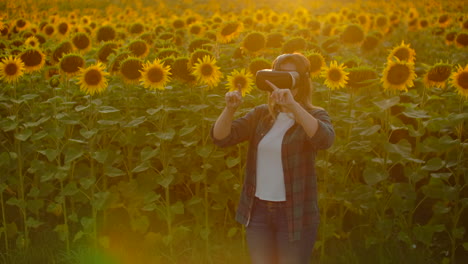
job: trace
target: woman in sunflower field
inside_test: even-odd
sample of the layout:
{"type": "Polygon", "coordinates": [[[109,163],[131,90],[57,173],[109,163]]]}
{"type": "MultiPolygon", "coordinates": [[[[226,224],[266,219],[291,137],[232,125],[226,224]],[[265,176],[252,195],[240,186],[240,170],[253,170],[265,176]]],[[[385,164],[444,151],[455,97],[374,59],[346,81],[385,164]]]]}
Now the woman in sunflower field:
{"type": "Polygon", "coordinates": [[[225,94],[226,106],[212,128],[212,137],[215,144],[222,147],[229,146],[245,141],[249,141],[245,179],[235,219],[246,227],[246,235],[251,259],[253,264],[266,263],[309,263],[316,238],[319,220],[319,211],[317,201],[315,158],[318,150],[330,147],[334,141],[335,133],[328,114],[324,109],[313,106],[311,102],[312,86],[309,76],[310,66],[309,60],[300,53],[279,55],[273,63],[272,69],[279,71],[297,71],[300,77],[297,85],[288,89],[280,89],[270,82],[266,81],[272,89],[269,95],[268,103],[256,107],[244,116],[234,120],[234,115],[242,100],[241,91],[231,91],[225,94]]]}

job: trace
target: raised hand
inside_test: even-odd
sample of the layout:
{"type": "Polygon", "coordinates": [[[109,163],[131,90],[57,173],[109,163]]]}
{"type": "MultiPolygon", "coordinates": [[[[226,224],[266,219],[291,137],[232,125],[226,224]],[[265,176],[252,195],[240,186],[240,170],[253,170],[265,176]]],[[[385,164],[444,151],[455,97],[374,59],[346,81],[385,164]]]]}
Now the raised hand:
{"type": "Polygon", "coordinates": [[[226,107],[231,110],[236,110],[242,102],[242,93],[241,89],[242,87],[239,83],[237,86],[238,90],[229,92],[228,91],[225,95],[226,107]]]}
{"type": "Polygon", "coordinates": [[[265,81],[273,90],[270,96],[272,100],[278,104],[287,108],[292,109],[297,103],[295,100],[293,95],[290,89],[281,89],[269,81],[267,80],[265,81]]]}

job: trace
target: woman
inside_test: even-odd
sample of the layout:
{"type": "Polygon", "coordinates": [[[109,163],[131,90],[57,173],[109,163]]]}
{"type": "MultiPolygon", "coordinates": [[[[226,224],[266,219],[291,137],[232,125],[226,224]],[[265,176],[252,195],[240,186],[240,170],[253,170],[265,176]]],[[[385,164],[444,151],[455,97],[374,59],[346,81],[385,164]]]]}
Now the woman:
{"type": "Polygon", "coordinates": [[[246,235],[251,259],[253,264],[292,263],[309,263],[317,234],[319,219],[319,211],[317,203],[317,195],[315,165],[315,158],[318,150],[330,147],[334,140],[335,135],[329,116],[325,110],[313,106],[311,102],[312,85],[309,77],[310,63],[301,53],[279,55],[273,63],[272,70],[299,72],[300,78],[298,84],[290,89],[280,89],[270,82],[266,81],[272,88],[268,104],[257,106],[244,116],[233,121],[234,115],[242,100],[240,91],[228,92],[225,96],[226,106],[212,128],[212,136],[214,143],[221,147],[230,146],[245,141],[249,141],[245,179],[235,219],[246,227],[246,235]]]}

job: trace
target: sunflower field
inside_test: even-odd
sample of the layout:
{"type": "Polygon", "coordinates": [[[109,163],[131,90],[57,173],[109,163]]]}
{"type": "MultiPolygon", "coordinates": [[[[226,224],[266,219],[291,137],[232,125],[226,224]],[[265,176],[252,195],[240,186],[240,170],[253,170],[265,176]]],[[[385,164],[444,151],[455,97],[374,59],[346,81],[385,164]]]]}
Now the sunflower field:
{"type": "Polygon", "coordinates": [[[174,1],[128,0],[4,0],[0,7],[0,263],[248,263],[244,228],[233,220],[243,180],[247,144],[221,149],[212,144],[209,130],[224,107],[224,94],[241,84],[243,99],[238,116],[267,101],[267,95],[255,87],[255,73],[269,67],[279,54],[298,52],[306,55],[312,65],[310,75],[314,86],[313,103],[329,111],[336,133],[335,145],[318,155],[317,166],[321,221],[311,263],[468,263],[468,8],[464,1],[342,0],[291,1],[281,0],[178,0],[174,1]]]}

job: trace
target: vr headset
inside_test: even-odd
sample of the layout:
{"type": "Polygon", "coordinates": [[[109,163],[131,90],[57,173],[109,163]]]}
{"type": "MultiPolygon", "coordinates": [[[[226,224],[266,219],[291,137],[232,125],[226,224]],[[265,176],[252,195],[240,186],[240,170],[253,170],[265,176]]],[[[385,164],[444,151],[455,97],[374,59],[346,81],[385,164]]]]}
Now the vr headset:
{"type": "Polygon", "coordinates": [[[279,88],[283,89],[287,88],[288,89],[293,89],[298,84],[300,80],[300,76],[298,72],[294,71],[279,71],[268,69],[265,69],[257,71],[256,76],[256,84],[259,89],[265,91],[273,91],[269,84],[264,81],[268,80],[279,88]]]}

